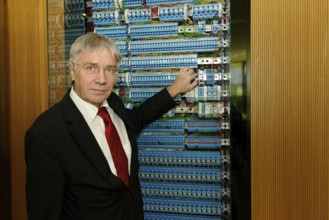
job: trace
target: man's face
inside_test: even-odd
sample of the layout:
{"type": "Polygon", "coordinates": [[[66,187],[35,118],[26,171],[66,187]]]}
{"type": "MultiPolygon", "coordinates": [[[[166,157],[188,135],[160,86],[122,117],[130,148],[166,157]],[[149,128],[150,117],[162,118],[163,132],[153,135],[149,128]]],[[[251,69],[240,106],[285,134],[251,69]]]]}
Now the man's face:
{"type": "Polygon", "coordinates": [[[100,107],[104,100],[108,98],[115,84],[116,79],[115,74],[106,74],[105,69],[117,66],[117,62],[107,48],[102,48],[104,49],[84,53],[79,56],[79,60],[76,62],[75,69],[71,64],[71,74],[72,78],[75,82],[73,88],[77,95],[84,100],[98,107],[100,107]],[[95,67],[100,69],[100,71],[95,73],[91,73],[91,70],[95,69],[95,67]]]}

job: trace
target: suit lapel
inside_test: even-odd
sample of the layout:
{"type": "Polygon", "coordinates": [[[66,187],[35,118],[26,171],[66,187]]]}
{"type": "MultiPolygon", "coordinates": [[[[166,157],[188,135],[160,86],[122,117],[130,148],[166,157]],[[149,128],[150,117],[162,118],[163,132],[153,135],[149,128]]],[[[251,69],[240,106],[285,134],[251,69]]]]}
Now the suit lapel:
{"type": "Polygon", "coordinates": [[[68,92],[63,100],[65,120],[69,123],[69,130],[73,138],[75,139],[79,146],[85,153],[92,163],[100,173],[108,182],[113,183],[120,184],[124,185],[111,171],[108,164],[106,159],[98,144],[89,127],[82,115],[69,96],[68,92]]]}

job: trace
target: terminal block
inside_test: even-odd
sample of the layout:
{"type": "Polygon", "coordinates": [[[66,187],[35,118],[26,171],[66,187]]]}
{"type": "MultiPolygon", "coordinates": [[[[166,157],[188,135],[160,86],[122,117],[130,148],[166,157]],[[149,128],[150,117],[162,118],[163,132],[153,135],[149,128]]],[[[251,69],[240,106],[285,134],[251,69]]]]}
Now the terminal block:
{"type": "Polygon", "coordinates": [[[176,107],[174,110],[175,112],[175,114],[183,114],[192,115],[197,114],[198,110],[198,105],[193,104],[195,103],[180,102],[176,107]]]}
{"type": "MultiPolygon", "coordinates": [[[[221,36],[224,35],[219,31],[227,31],[229,26],[225,24],[220,24],[219,25],[218,20],[211,20],[213,21],[209,24],[204,20],[198,20],[200,21],[195,21],[195,24],[194,25],[186,26],[188,25],[179,26],[178,29],[178,33],[183,34],[192,33],[196,33],[200,35],[210,34],[215,35],[219,35],[219,39],[222,40],[223,40],[221,36]]],[[[230,45],[226,45],[227,48],[230,45]]]]}
{"type": "Polygon", "coordinates": [[[129,36],[133,39],[141,39],[153,37],[162,37],[177,36],[178,34],[178,23],[162,23],[164,24],[159,24],[139,25],[129,25],[129,36]]]}
{"type": "Polygon", "coordinates": [[[219,168],[207,168],[185,167],[165,167],[147,166],[141,165],[139,174],[141,181],[154,180],[160,180],[158,179],[169,181],[186,182],[184,181],[195,182],[201,182],[217,184],[224,180],[225,175],[222,175],[219,168]]]}
{"type": "Polygon", "coordinates": [[[220,132],[221,130],[221,125],[219,121],[217,120],[189,120],[186,124],[186,128],[187,132],[220,132]]]}
{"type": "Polygon", "coordinates": [[[205,136],[193,135],[189,135],[186,139],[186,144],[187,148],[192,149],[196,148],[197,149],[219,149],[221,146],[221,141],[219,136],[205,136]]]}
{"type": "Polygon", "coordinates": [[[142,6],[143,4],[143,0],[118,0],[119,2],[119,6],[122,7],[135,7],[142,6]]]}
{"type": "Polygon", "coordinates": [[[218,70],[212,69],[200,69],[196,72],[198,73],[198,78],[199,84],[200,86],[204,85],[209,86],[213,86],[218,82],[221,80],[221,75],[216,71],[218,70]]]}
{"type": "Polygon", "coordinates": [[[185,123],[184,119],[172,119],[170,120],[158,120],[153,122],[149,124],[144,128],[142,132],[145,133],[152,133],[157,132],[157,133],[161,132],[172,133],[180,134],[184,134],[185,124],[185,123]]]}
{"type": "Polygon", "coordinates": [[[182,5],[168,7],[164,7],[160,6],[158,8],[158,16],[159,20],[163,22],[166,21],[183,21],[187,19],[187,9],[188,11],[187,4],[186,4],[182,5]]]}
{"type": "Polygon", "coordinates": [[[130,69],[129,62],[129,58],[127,57],[122,57],[122,59],[120,63],[120,69],[123,70],[129,70],[130,69]]]}
{"type": "Polygon", "coordinates": [[[184,3],[191,3],[194,1],[192,0],[179,0],[181,1],[173,0],[146,0],[146,5],[152,6],[156,5],[171,4],[176,4],[177,2],[184,3]]]}
{"type": "MultiPolygon", "coordinates": [[[[70,42],[70,43],[74,41],[80,36],[84,34],[85,32],[84,28],[80,28],[76,29],[66,29],[64,33],[65,35],[65,42],[70,42]]],[[[70,49],[71,45],[72,44],[68,45],[70,49]]]]}
{"type": "Polygon", "coordinates": [[[153,196],[161,197],[182,198],[186,198],[208,200],[212,199],[213,200],[217,200],[221,197],[225,195],[222,185],[204,184],[192,184],[184,183],[174,184],[166,182],[142,182],[141,185],[142,194],[147,197],[155,197],[153,196]]]}
{"type": "Polygon", "coordinates": [[[164,86],[171,85],[174,81],[176,77],[177,73],[166,73],[158,72],[154,73],[142,72],[131,72],[129,73],[122,73],[117,75],[117,81],[118,85],[123,86],[164,86]]]}
{"type": "Polygon", "coordinates": [[[186,100],[189,102],[205,101],[214,100],[221,100],[222,95],[221,94],[221,86],[217,85],[213,85],[215,86],[198,86],[193,89],[185,94],[186,100]]]}
{"type": "Polygon", "coordinates": [[[193,20],[199,20],[210,19],[214,19],[218,18],[221,14],[222,8],[222,4],[220,3],[213,3],[211,4],[193,5],[193,12],[192,14],[193,20]]]}
{"type": "MultiPolygon", "coordinates": [[[[139,88],[131,87],[129,88],[123,88],[121,91],[121,96],[123,96],[124,100],[128,102],[143,102],[143,101],[159,92],[159,91],[163,89],[161,86],[161,88],[157,87],[153,88],[139,88]]],[[[181,96],[179,95],[174,99],[177,101],[181,99],[181,96]]]]}
{"type": "Polygon", "coordinates": [[[125,9],[124,16],[125,23],[129,23],[144,22],[148,22],[152,20],[152,13],[150,8],[145,8],[141,9],[125,9]]]}
{"type": "Polygon", "coordinates": [[[130,76],[130,84],[133,86],[164,86],[171,85],[174,81],[176,78],[177,73],[164,73],[158,72],[156,73],[132,73],[130,76]]]}
{"type": "Polygon", "coordinates": [[[152,148],[157,149],[161,148],[172,149],[182,149],[184,148],[184,144],[185,138],[184,140],[184,135],[147,135],[141,134],[137,139],[137,141],[139,148],[152,148]]]}
{"type": "MultiPolygon", "coordinates": [[[[176,212],[184,214],[198,214],[215,215],[219,217],[223,211],[222,205],[221,202],[217,201],[199,201],[183,199],[181,200],[177,199],[165,198],[160,198],[144,197],[143,202],[144,200],[144,210],[147,211],[170,212],[168,213],[176,212]]],[[[194,219],[198,219],[197,217],[194,219]]]]}
{"type": "Polygon", "coordinates": [[[136,41],[130,41],[129,43],[130,53],[133,55],[137,54],[141,54],[158,53],[158,54],[165,53],[172,53],[189,52],[193,51],[194,52],[208,52],[212,51],[217,50],[219,46],[219,42],[217,37],[204,37],[200,38],[187,39],[162,40],[158,40],[136,41]]]}
{"type": "Polygon", "coordinates": [[[127,55],[128,53],[128,47],[127,42],[123,41],[116,41],[115,43],[121,54],[122,55],[127,55]]]}
{"type": "MultiPolygon", "coordinates": [[[[122,73],[117,75],[117,81],[118,85],[123,86],[136,86],[134,87],[143,86],[164,86],[171,85],[174,81],[176,79],[177,73],[167,72],[157,72],[153,73],[147,72],[128,72],[122,73]]],[[[213,69],[206,70],[202,70],[198,71],[198,76],[197,80],[199,85],[202,86],[206,85],[207,86],[213,86],[219,83],[220,80],[227,80],[227,75],[216,73],[215,74],[213,69]]]]}
{"type": "Polygon", "coordinates": [[[218,167],[222,165],[222,162],[226,162],[226,158],[218,151],[214,152],[214,151],[160,151],[148,151],[144,150],[139,152],[139,158],[140,164],[145,165],[151,165],[174,166],[190,166],[197,167],[201,166],[208,167],[218,167]]]}
{"type": "Polygon", "coordinates": [[[180,68],[185,67],[196,68],[198,65],[198,61],[197,54],[191,54],[189,55],[168,56],[154,57],[131,57],[130,60],[130,68],[133,70],[143,70],[162,69],[180,68]]]}
{"type": "Polygon", "coordinates": [[[198,61],[197,61],[199,65],[209,65],[224,64],[228,64],[230,62],[230,58],[228,56],[225,56],[221,57],[208,57],[198,58],[198,61]]]}
{"type": "Polygon", "coordinates": [[[95,27],[95,32],[101,35],[104,35],[112,39],[127,39],[128,37],[128,30],[127,26],[123,25],[123,26],[104,27],[95,27]]]}
{"type": "Polygon", "coordinates": [[[82,16],[82,14],[78,13],[74,14],[66,14],[65,17],[65,23],[66,27],[71,28],[83,28],[85,25],[85,20],[82,16]]]}
{"type": "Polygon", "coordinates": [[[118,8],[118,6],[115,0],[92,0],[93,8],[94,10],[105,9],[109,9],[118,8]]]}
{"type": "Polygon", "coordinates": [[[214,117],[220,117],[225,114],[225,109],[226,109],[223,103],[221,102],[199,102],[198,105],[198,117],[204,118],[203,117],[207,118],[214,117]]]}
{"type": "Polygon", "coordinates": [[[93,22],[95,27],[100,26],[112,24],[119,24],[121,20],[121,15],[119,10],[115,10],[113,11],[95,11],[93,14],[93,22]]]}
{"type": "MultiPolygon", "coordinates": [[[[199,215],[180,214],[176,214],[159,212],[145,212],[144,215],[144,220],[197,220],[220,220],[222,219],[218,216],[199,215]]],[[[225,219],[227,218],[223,218],[223,220],[225,219]]]]}
{"type": "Polygon", "coordinates": [[[84,12],[85,8],[85,5],[84,0],[65,0],[65,9],[70,12],[79,11],[80,11],[84,12]]]}

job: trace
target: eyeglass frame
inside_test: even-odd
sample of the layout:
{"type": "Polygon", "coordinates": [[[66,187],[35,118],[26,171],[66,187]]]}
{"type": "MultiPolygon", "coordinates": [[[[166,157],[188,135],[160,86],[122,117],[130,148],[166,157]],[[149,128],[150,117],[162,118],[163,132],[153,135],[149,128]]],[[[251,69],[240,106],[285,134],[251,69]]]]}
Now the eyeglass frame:
{"type": "Polygon", "coordinates": [[[100,70],[102,69],[106,75],[113,76],[113,77],[117,75],[118,71],[118,70],[117,66],[109,66],[106,68],[100,68],[98,65],[92,64],[82,64],[74,63],[72,62],[73,65],[81,66],[83,70],[89,74],[93,74],[94,75],[100,73],[100,70]],[[96,69],[94,70],[88,70],[89,67],[92,67],[96,69]],[[108,72],[109,68],[112,71],[108,72]]]}

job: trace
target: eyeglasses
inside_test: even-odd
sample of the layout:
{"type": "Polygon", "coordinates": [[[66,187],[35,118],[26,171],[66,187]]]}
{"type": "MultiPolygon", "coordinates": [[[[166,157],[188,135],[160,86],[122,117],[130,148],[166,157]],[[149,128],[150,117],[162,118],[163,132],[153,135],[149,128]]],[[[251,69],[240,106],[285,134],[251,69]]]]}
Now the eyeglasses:
{"type": "MultiPolygon", "coordinates": [[[[72,63],[78,66],[81,66],[84,71],[89,74],[92,75],[98,74],[102,68],[99,67],[99,66],[92,64],[87,64],[83,65],[76,63],[72,63]]],[[[106,75],[113,76],[115,76],[117,72],[117,67],[115,66],[108,66],[108,67],[103,69],[106,75]]]]}

